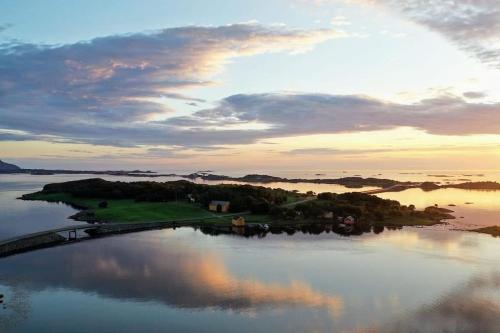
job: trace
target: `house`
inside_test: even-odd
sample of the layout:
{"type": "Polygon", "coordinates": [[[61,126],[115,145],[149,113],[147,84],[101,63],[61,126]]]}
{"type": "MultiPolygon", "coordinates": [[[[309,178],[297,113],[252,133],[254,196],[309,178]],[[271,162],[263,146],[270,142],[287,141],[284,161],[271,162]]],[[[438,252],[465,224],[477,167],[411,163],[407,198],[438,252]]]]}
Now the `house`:
{"type": "Polygon", "coordinates": [[[245,228],[236,226],[232,226],[232,232],[235,234],[239,235],[244,236],[246,231],[245,232],[245,228]]]}
{"type": "Polygon", "coordinates": [[[354,217],[350,216],[349,216],[345,218],[344,217],[343,223],[346,225],[354,225],[356,221],[354,217]]]}
{"type": "Polygon", "coordinates": [[[228,201],[218,201],[214,200],[209,203],[209,210],[212,211],[219,213],[224,213],[228,212],[230,204],[230,202],[228,201]]]}
{"type": "Polygon", "coordinates": [[[235,227],[244,227],[245,225],[245,221],[244,217],[240,216],[239,216],[232,218],[232,226],[235,227]]]}

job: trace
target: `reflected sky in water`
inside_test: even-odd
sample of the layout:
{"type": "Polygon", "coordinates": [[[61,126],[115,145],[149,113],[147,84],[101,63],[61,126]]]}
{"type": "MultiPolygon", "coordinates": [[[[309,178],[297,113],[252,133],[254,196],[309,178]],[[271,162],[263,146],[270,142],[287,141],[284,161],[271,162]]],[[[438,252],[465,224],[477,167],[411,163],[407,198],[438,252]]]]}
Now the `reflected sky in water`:
{"type": "MultiPolygon", "coordinates": [[[[385,231],[381,234],[356,237],[342,237],[334,234],[312,235],[271,235],[262,239],[222,235],[215,237],[188,228],[174,230],[153,231],[94,240],[5,258],[0,261],[1,290],[6,296],[7,309],[1,310],[0,323],[13,332],[28,332],[63,331],[69,320],[75,328],[75,332],[94,331],[100,327],[113,327],[124,332],[134,332],[140,323],[141,331],[154,332],[163,327],[173,327],[184,331],[232,331],[236,327],[243,332],[268,331],[355,331],[362,328],[394,330],[409,322],[406,318],[417,318],[430,315],[429,309],[437,308],[447,321],[469,321],[469,325],[486,324],[482,316],[477,317],[478,323],[474,323],[476,305],[484,305],[485,299],[492,305],[488,311],[498,314],[499,295],[487,290],[498,290],[500,242],[492,237],[458,232],[447,232],[455,237],[442,236],[445,232],[428,230],[385,231]],[[469,304],[471,308],[448,309],[458,299],[469,304]],[[10,308],[11,299],[16,297],[19,311],[10,308]]],[[[496,317],[491,316],[488,325],[497,325],[496,317]]]]}
{"type": "Polygon", "coordinates": [[[78,211],[64,204],[30,201],[16,200],[23,194],[33,192],[42,188],[45,183],[42,179],[38,179],[24,175],[0,175],[0,239],[3,239],[18,235],[36,232],[79,223],[67,218],[78,211]]]}

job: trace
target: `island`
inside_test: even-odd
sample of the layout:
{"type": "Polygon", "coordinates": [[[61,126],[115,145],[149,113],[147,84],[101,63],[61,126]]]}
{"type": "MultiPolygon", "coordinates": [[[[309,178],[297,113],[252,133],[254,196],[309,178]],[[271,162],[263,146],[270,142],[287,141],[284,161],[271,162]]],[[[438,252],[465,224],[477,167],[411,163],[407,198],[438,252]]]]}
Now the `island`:
{"type": "MultiPolygon", "coordinates": [[[[293,183],[326,184],[340,185],[347,188],[358,189],[365,187],[377,187],[378,189],[366,191],[366,193],[373,194],[388,192],[395,192],[402,191],[413,188],[419,188],[425,191],[431,191],[446,188],[453,188],[475,190],[500,190],[500,183],[490,181],[474,182],[467,182],[441,185],[437,182],[421,181],[423,182],[407,181],[404,182],[390,179],[370,177],[364,178],[358,175],[350,177],[330,178],[289,178],[260,174],[250,174],[239,177],[213,174],[211,170],[202,170],[189,174],[159,173],[149,170],[145,171],[141,170],[77,170],[55,169],[26,169],[0,161],[0,173],[15,174],[21,173],[34,175],[79,174],[122,176],[140,178],[148,178],[171,177],[182,178],[193,181],[199,179],[209,181],[229,181],[252,184],[293,183]]],[[[428,175],[436,177],[446,175],[428,175]]],[[[318,176],[323,174],[315,174],[318,176]]]]}
{"type": "Polygon", "coordinates": [[[111,175],[115,176],[146,177],[173,176],[177,176],[174,174],[165,174],[159,175],[153,171],[133,170],[78,170],[56,169],[25,168],[22,168],[16,165],[4,162],[0,159],[0,174],[20,174],[43,175],[68,174],[70,175],[77,174],[111,175]]]}
{"type": "MultiPolygon", "coordinates": [[[[270,183],[301,183],[324,184],[330,184],[341,185],[349,188],[376,187],[381,188],[368,192],[372,194],[378,193],[403,191],[412,188],[419,188],[425,191],[431,191],[440,189],[451,188],[478,190],[500,190],[500,183],[491,181],[472,182],[468,182],[440,185],[439,183],[426,181],[421,182],[407,181],[403,182],[390,179],[369,177],[365,178],[359,176],[335,178],[315,178],[311,179],[303,178],[287,178],[257,174],[251,174],[240,177],[232,177],[228,176],[203,173],[194,173],[189,175],[178,175],[176,176],[191,179],[195,179],[199,178],[204,180],[215,181],[233,181],[247,183],[261,183],[265,184],[270,183]]],[[[442,175],[435,175],[436,177],[442,175]]]]}
{"type": "Polygon", "coordinates": [[[450,184],[441,186],[440,188],[454,188],[470,190],[488,190],[495,191],[500,190],[500,183],[491,181],[481,181],[479,182],[467,182],[455,184],[450,184]]]}
{"type": "Polygon", "coordinates": [[[233,181],[247,183],[264,183],[262,184],[279,182],[286,183],[302,183],[325,184],[331,184],[342,185],[349,188],[359,188],[367,186],[386,188],[396,185],[412,185],[417,183],[409,182],[401,182],[389,179],[375,178],[371,177],[365,178],[357,176],[353,177],[329,178],[316,178],[312,179],[304,178],[286,178],[274,176],[257,174],[251,174],[240,177],[234,177],[222,175],[197,173],[186,175],[178,175],[181,177],[191,179],[195,179],[199,178],[204,180],[215,181],[233,181]]]}
{"type": "Polygon", "coordinates": [[[0,161],[0,172],[6,172],[4,173],[11,172],[16,172],[21,170],[21,168],[19,166],[12,164],[4,162],[1,159],[0,161]]]}
{"type": "Polygon", "coordinates": [[[39,200],[69,204],[81,211],[72,217],[77,220],[93,223],[155,223],[155,229],[160,222],[170,225],[199,227],[205,232],[214,233],[225,232],[241,234],[246,236],[270,232],[277,233],[286,232],[290,234],[297,231],[314,232],[332,231],[341,234],[361,234],[365,232],[380,232],[386,228],[399,228],[405,226],[433,225],[453,218],[450,210],[433,206],[420,211],[412,205],[401,205],[398,201],[383,199],[373,195],[357,192],[339,194],[327,192],[314,195],[259,186],[226,184],[214,185],[198,184],[184,180],[165,182],[153,182],[149,181],[129,182],[108,181],[98,178],[46,184],[41,191],[23,195],[22,200],[39,200]]]}
{"type": "Polygon", "coordinates": [[[488,234],[494,237],[500,237],[500,226],[487,226],[489,227],[484,227],[476,229],[469,230],[469,231],[474,232],[483,233],[488,234]]]}

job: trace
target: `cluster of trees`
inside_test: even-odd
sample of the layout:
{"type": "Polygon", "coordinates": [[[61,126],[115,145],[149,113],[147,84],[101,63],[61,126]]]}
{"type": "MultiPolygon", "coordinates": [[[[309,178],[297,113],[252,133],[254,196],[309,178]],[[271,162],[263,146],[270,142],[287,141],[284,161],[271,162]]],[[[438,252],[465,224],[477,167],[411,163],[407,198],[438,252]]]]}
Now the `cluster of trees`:
{"type": "Polygon", "coordinates": [[[114,182],[108,181],[98,178],[89,179],[49,184],[45,185],[42,191],[44,193],[67,193],[76,197],[89,198],[116,199],[133,199],[139,201],[172,201],[183,197],[187,194],[195,190],[196,185],[187,181],[179,181],[162,183],[146,181],[134,182],[122,182],[118,181],[114,182]]]}
{"type": "Polygon", "coordinates": [[[213,185],[196,184],[188,181],[154,182],[147,181],[133,182],[111,182],[98,178],[44,185],[42,192],[47,194],[54,193],[67,193],[76,197],[108,199],[132,199],[138,201],[150,201],[159,202],[187,200],[188,195],[207,208],[212,200],[230,201],[230,212],[238,212],[250,210],[255,213],[267,214],[272,207],[284,204],[292,193],[281,189],[272,189],[260,186],[227,184],[213,185]]]}
{"type": "Polygon", "coordinates": [[[316,218],[322,216],[326,213],[332,213],[336,216],[354,216],[359,220],[382,221],[389,217],[401,216],[408,211],[414,210],[414,207],[403,206],[397,201],[379,198],[379,197],[363,193],[356,192],[339,194],[325,192],[317,195],[318,200],[299,204],[294,209],[306,218],[316,218]]]}
{"type": "Polygon", "coordinates": [[[267,214],[273,206],[281,205],[287,202],[290,192],[280,189],[272,189],[260,186],[244,185],[220,184],[222,185],[203,185],[197,192],[192,194],[203,206],[207,206],[213,200],[222,200],[231,202],[229,208],[230,212],[235,212],[250,211],[257,214],[267,214]]]}

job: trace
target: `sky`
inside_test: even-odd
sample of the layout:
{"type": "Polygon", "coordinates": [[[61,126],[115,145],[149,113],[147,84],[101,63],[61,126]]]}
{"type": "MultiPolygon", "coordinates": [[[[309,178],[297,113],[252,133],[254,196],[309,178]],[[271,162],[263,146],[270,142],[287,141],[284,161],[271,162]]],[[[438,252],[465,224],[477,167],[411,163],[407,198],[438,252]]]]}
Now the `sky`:
{"type": "Polygon", "coordinates": [[[497,0],[297,0],[209,1],[131,0],[109,1],[3,0],[0,4],[0,159],[28,167],[88,169],[217,170],[406,169],[500,169],[500,64],[500,5],[497,0]]]}

